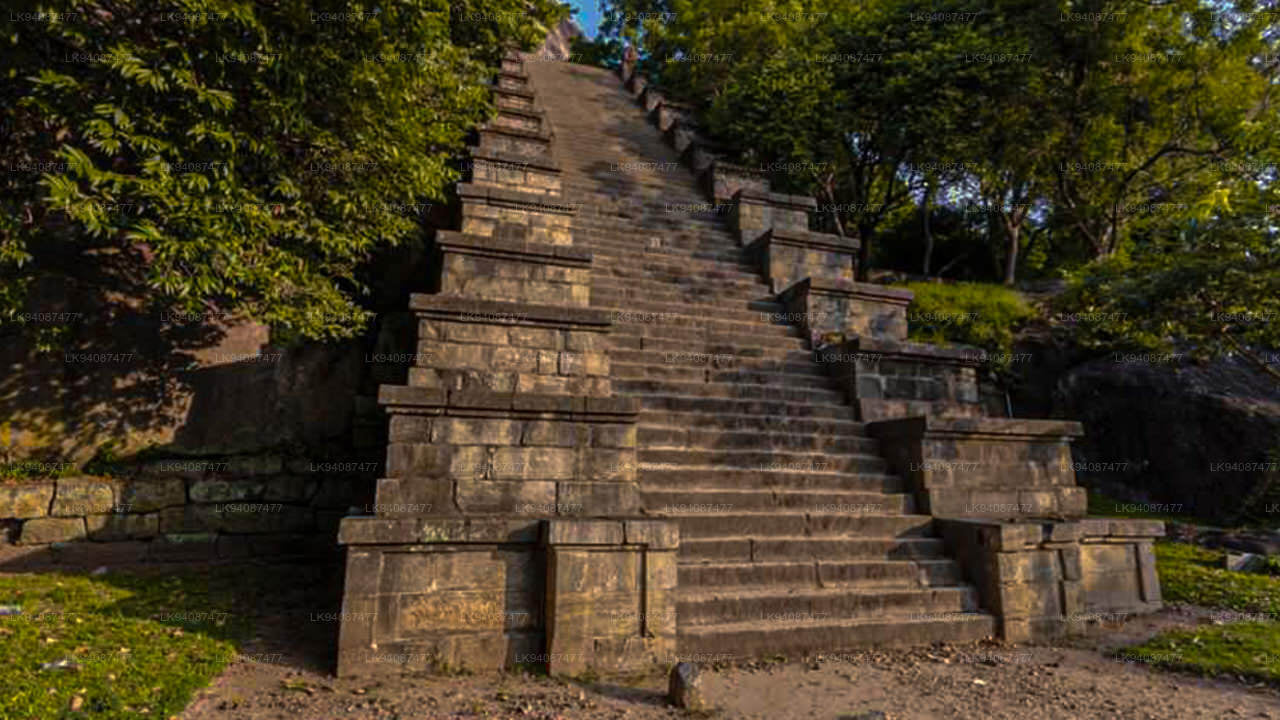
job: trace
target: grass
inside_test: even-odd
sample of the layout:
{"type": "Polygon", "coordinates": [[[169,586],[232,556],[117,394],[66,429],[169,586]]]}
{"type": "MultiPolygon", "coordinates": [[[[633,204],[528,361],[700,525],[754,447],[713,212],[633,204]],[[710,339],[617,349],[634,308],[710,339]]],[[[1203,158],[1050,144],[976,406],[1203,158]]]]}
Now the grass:
{"type": "Polygon", "coordinates": [[[1125,658],[1148,663],[1166,669],[1208,676],[1234,676],[1242,680],[1263,682],[1280,685],[1280,624],[1273,622],[1237,622],[1186,630],[1166,631],[1145,643],[1127,648],[1120,655],[1125,658]]]}
{"type": "Polygon", "coordinates": [[[1271,575],[1228,571],[1222,567],[1224,553],[1184,543],[1160,542],[1156,544],[1157,568],[1165,601],[1192,604],[1211,608],[1280,618],[1280,578],[1271,575]]]}
{"type": "Polygon", "coordinates": [[[1008,368],[1012,361],[1011,355],[1017,328],[1035,318],[1036,311],[1019,292],[1001,285],[980,283],[953,283],[915,282],[902,285],[914,293],[908,312],[909,337],[914,341],[943,345],[954,343],[975,346],[988,352],[993,369],[1008,368]]]}
{"type": "Polygon", "coordinates": [[[1253,616],[1246,621],[1204,626],[1191,629],[1166,631],[1143,643],[1125,648],[1116,653],[1121,658],[1149,663],[1156,667],[1208,676],[1230,675],[1245,680],[1280,684],[1280,623],[1268,619],[1280,618],[1280,577],[1224,570],[1222,566],[1223,553],[1184,543],[1158,542],[1156,546],[1157,565],[1164,599],[1168,602],[1186,603],[1253,616]]]}
{"type": "Polygon", "coordinates": [[[244,614],[249,595],[263,582],[273,582],[264,571],[239,567],[183,571],[162,576],[113,573],[96,576],[57,574],[0,575],[0,604],[7,612],[0,619],[0,715],[3,720],[33,718],[167,718],[180,713],[197,690],[207,685],[232,659],[249,632],[252,620],[244,614]]]}

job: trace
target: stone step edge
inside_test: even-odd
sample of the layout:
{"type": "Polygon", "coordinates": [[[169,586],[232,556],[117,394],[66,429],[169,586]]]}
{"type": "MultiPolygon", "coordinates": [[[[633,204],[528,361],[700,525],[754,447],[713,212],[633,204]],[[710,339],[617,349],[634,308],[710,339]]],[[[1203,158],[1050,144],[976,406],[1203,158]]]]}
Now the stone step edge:
{"type": "Polygon", "coordinates": [[[706,586],[694,588],[682,587],[677,588],[679,603],[712,602],[737,599],[806,598],[818,598],[852,596],[875,597],[891,594],[923,595],[941,592],[949,594],[966,594],[976,592],[976,588],[968,584],[919,587],[887,588],[830,587],[794,586],[782,584],[756,587],[746,586],[706,586]]]}
{"type": "MultiPolygon", "coordinates": [[[[719,634],[750,632],[783,633],[812,628],[843,628],[856,629],[879,625],[924,625],[941,624],[992,623],[996,616],[984,611],[967,612],[946,612],[942,614],[928,614],[927,618],[922,618],[912,612],[900,615],[883,614],[868,618],[841,618],[806,620],[773,621],[767,626],[761,626],[758,620],[747,620],[736,623],[711,623],[700,625],[678,625],[681,637],[712,637],[719,634]]],[[[821,648],[829,652],[839,648],[821,648]]]]}

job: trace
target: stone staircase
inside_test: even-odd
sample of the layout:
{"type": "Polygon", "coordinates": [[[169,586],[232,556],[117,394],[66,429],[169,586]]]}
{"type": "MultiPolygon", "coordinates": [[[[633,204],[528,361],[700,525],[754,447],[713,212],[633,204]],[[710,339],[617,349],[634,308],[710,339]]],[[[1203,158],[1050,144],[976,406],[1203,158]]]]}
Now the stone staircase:
{"type": "Polygon", "coordinates": [[[978,595],[946,552],[929,515],[918,514],[902,479],[890,473],[877,441],[868,435],[854,408],[809,347],[807,332],[785,321],[787,314],[720,214],[615,75],[603,70],[558,62],[526,63],[554,133],[561,170],[561,200],[578,207],[571,223],[574,247],[592,252],[590,306],[610,312],[613,325],[607,340],[614,394],[639,400],[636,459],[643,513],[678,520],[680,532],[677,615],[679,654],[726,653],[749,656],[894,643],[977,640],[993,635],[994,617],[978,609],[978,595]]]}

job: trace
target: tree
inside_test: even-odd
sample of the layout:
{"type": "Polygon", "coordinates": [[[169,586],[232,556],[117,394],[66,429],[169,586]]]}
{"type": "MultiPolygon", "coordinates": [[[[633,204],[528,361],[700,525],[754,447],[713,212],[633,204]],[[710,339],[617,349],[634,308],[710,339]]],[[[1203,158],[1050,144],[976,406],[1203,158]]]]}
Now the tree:
{"type": "Polygon", "coordinates": [[[1098,257],[1114,254],[1134,231],[1168,230],[1186,224],[1190,209],[1221,192],[1220,164],[1247,162],[1256,137],[1275,118],[1270,96],[1274,91],[1277,67],[1256,62],[1259,57],[1275,52],[1274,38],[1268,35],[1272,15],[1254,11],[1255,3],[1210,4],[1192,0],[1154,3],[1127,1],[1105,2],[1093,9],[1107,20],[1090,23],[1057,23],[1041,15],[1037,21],[1040,41],[1048,49],[1043,65],[1051,102],[1042,117],[1060,128],[1048,181],[1054,207],[1091,246],[1098,257]]]}
{"type": "Polygon", "coordinates": [[[1182,230],[1148,238],[1085,267],[1071,277],[1070,289],[1056,301],[1056,310],[1085,318],[1077,326],[1076,339],[1087,347],[1169,353],[1184,352],[1203,358],[1236,353],[1261,371],[1280,382],[1280,370],[1262,356],[1264,350],[1280,347],[1280,233],[1273,208],[1280,207],[1280,195],[1275,187],[1263,187],[1238,198],[1231,209],[1224,210],[1207,203],[1197,209],[1196,217],[1182,230]]]}
{"type": "Polygon", "coordinates": [[[504,41],[533,45],[566,10],[550,0],[446,3],[441,0],[394,0],[372,4],[334,5],[294,0],[268,4],[192,0],[175,7],[165,2],[61,1],[30,8],[36,20],[11,23],[0,58],[0,154],[8,172],[0,183],[0,319],[20,319],[34,286],[51,279],[89,286],[101,294],[138,292],[149,306],[201,314],[213,307],[273,325],[278,337],[336,338],[354,335],[368,316],[358,300],[366,290],[357,271],[377,250],[402,243],[420,233],[422,204],[445,200],[445,188],[459,176],[449,163],[462,150],[467,131],[492,111],[488,82],[504,41]]]}

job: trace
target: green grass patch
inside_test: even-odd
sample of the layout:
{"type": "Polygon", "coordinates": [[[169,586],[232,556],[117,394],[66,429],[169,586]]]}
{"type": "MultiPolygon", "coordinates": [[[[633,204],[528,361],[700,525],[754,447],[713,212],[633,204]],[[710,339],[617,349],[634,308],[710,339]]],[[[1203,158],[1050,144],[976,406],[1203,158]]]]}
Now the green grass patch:
{"type": "Polygon", "coordinates": [[[1222,567],[1224,553],[1184,543],[1158,542],[1154,545],[1164,601],[1191,604],[1253,616],[1246,621],[1164,632],[1144,643],[1124,648],[1115,653],[1119,659],[1147,663],[1160,668],[1209,676],[1230,675],[1248,680],[1280,684],[1280,623],[1272,621],[1280,616],[1280,576],[1229,571],[1222,567]]]}
{"type": "Polygon", "coordinates": [[[1269,617],[1280,618],[1280,578],[1269,575],[1229,571],[1222,567],[1224,553],[1185,543],[1159,542],[1155,545],[1158,572],[1165,601],[1191,604],[1217,609],[1230,610],[1242,613],[1263,614],[1269,617]]]}
{"type": "Polygon", "coordinates": [[[110,573],[99,576],[59,574],[21,574],[0,576],[0,627],[0,705],[3,718],[167,718],[182,711],[195,691],[207,685],[233,658],[250,629],[251,619],[246,614],[246,590],[255,586],[256,572],[242,567],[194,570],[165,575],[110,573]]]}
{"type": "Polygon", "coordinates": [[[1209,676],[1231,675],[1248,680],[1280,684],[1280,624],[1273,622],[1238,622],[1186,630],[1167,631],[1145,643],[1124,649],[1116,655],[1122,659],[1148,663],[1160,668],[1209,676]]]}
{"type": "MultiPolygon", "coordinates": [[[[909,309],[909,339],[936,344],[959,343],[979,347],[997,356],[1011,353],[1016,331],[1036,315],[1036,310],[1020,293],[1000,285],[979,283],[953,283],[913,282],[902,286],[915,293],[909,309]]],[[[995,358],[995,365],[1008,365],[995,358]]]]}

